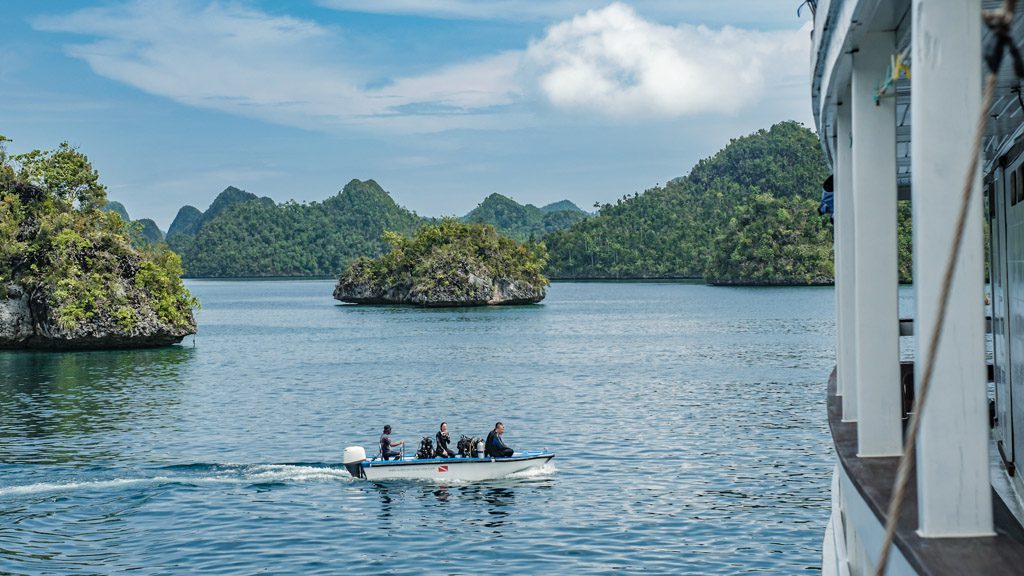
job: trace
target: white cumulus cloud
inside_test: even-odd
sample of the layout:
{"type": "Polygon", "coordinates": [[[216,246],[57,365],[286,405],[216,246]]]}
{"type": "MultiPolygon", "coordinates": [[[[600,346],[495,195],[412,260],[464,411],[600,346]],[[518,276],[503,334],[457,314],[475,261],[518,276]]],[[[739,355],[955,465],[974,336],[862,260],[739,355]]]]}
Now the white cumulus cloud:
{"type": "Polygon", "coordinates": [[[602,9],[591,11],[549,28],[545,36],[528,47],[526,60],[533,69],[540,92],[556,107],[621,117],[644,116],[678,116],[711,112],[733,113],[760,100],[769,85],[784,82],[792,75],[806,74],[809,44],[805,31],[761,32],[726,27],[719,30],[689,25],[669,26],[646,21],[627,5],[616,3],[602,9]]]}
{"type": "MultiPolygon", "coordinates": [[[[316,0],[321,6],[345,11],[384,14],[398,14],[441,19],[511,21],[538,21],[547,22],[569,18],[603,4],[592,0],[334,0],[316,0]]],[[[734,0],[724,1],[664,0],[631,0],[630,4],[649,17],[668,22],[697,21],[725,21],[772,28],[792,25],[796,18],[796,3],[792,0],[734,0]]]]}

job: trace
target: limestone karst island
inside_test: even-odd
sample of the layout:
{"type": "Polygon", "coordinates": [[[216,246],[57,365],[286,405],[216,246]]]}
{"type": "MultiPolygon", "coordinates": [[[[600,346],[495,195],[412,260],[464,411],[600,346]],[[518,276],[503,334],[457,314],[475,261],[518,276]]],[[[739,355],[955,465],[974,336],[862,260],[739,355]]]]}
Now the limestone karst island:
{"type": "Polygon", "coordinates": [[[431,307],[530,304],[543,300],[549,280],[542,274],[548,255],[542,244],[527,245],[502,236],[490,225],[460,223],[454,219],[444,219],[438,224],[422,226],[410,239],[394,233],[385,234],[391,250],[377,259],[358,258],[339,279],[334,292],[335,298],[343,302],[361,304],[408,304],[431,307]]]}
{"type": "Polygon", "coordinates": [[[199,303],[182,284],[180,259],[163,245],[147,244],[115,211],[105,210],[106,192],[87,157],[65,143],[53,151],[35,151],[9,157],[0,136],[0,348],[81,349],[152,347],[176,343],[197,330],[192,310],[199,303]]]}

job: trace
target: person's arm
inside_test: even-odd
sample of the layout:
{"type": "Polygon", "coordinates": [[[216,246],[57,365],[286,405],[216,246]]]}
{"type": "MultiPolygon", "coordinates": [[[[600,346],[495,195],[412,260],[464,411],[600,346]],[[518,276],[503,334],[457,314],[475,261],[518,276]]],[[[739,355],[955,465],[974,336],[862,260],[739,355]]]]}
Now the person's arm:
{"type": "Polygon", "coordinates": [[[390,445],[390,447],[396,447],[402,445],[404,445],[404,440],[400,440],[402,441],[392,442],[390,445]]]}

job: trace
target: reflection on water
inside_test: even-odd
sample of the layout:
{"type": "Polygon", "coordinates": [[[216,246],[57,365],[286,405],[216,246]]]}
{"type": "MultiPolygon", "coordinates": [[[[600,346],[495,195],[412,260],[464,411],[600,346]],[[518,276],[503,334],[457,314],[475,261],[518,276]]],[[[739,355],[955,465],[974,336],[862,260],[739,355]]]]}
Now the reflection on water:
{"type": "Polygon", "coordinates": [[[335,574],[342,571],[390,573],[734,574],[748,572],[788,574],[818,570],[832,465],[822,394],[833,356],[833,292],[829,289],[723,289],[681,284],[555,284],[542,306],[446,310],[338,306],[331,296],[332,282],[203,282],[188,282],[204,304],[196,346],[100,353],[0,353],[0,573],[256,573],[335,574]],[[497,419],[507,424],[507,441],[518,449],[552,449],[556,468],[543,474],[478,483],[372,482],[352,479],[340,463],[344,446],[375,447],[382,425],[389,422],[410,446],[447,420],[453,435],[484,436],[497,419]]]}
{"type": "Polygon", "coordinates": [[[182,367],[195,351],[182,346],[130,351],[54,353],[50,352],[0,352],[0,414],[0,463],[65,463],[114,458],[118,452],[110,446],[111,434],[130,433],[146,419],[159,418],[178,402],[182,386],[182,367]],[[19,439],[32,439],[30,451],[19,439]],[[94,435],[107,435],[105,441],[97,443],[94,435]]]}

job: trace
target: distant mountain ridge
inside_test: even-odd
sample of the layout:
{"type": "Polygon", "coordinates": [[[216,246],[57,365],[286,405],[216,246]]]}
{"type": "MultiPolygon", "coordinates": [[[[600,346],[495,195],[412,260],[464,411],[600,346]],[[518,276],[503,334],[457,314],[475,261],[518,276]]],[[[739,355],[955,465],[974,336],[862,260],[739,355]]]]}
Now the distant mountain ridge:
{"type": "Polygon", "coordinates": [[[578,212],[589,216],[589,213],[585,211],[569,200],[562,200],[544,206],[540,208],[541,211],[547,213],[565,211],[578,212]]]}
{"type": "Polygon", "coordinates": [[[101,209],[119,214],[126,223],[133,224],[129,229],[130,235],[133,240],[133,244],[139,245],[144,244],[156,244],[165,240],[164,234],[152,219],[146,219],[132,220],[123,204],[116,201],[108,201],[101,209]]]}
{"type": "Polygon", "coordinates": [[[196,277],[278,277],[333,276],[339,274],[350,261],[358,256],[379,256],[385,249],[383,237],[385,229],[410,234],[424,222],[418,215],[397,205],[375,181],[352,180],[337,194],[322,202],[300,203],[292,201],[279,204],[233,187],[226,188],[199,218],[190,207],[183,208],[176,219],[175,233],[169,240],[170,247],[182,257],[186,275],[196,277]]]}
{"type": "Polygon", "coordinates": [[[539,208],[531,204],[523,205],[503,195],[495,193],[488,196],[484,201],[462,218],[463,223],[492,224],[500,233],[518,241],[536,241],[551,232],[564,229],[585,218],[589,215],[570,201],[565,200],[539,208]]]}
{"type": "MultiPolygon", "coordinates": [[[[170,247],[181,256],[186,275],[196,277],[271,277],[334,276],[343,271],[349,262],[358,256],[377,257],[386,249],[382,233],[387,230],[408,234],[435,219],[422,217],[396,204],[389,194],[374,180],[351,180],[339,193],[320,202],[300,203],[292,201],[279,204],[230,185],[218,195],[205,212],[188,205],[181,208],[168,230],[167,241],[170,247]]],[[[540,240],[546,233],[566,228],[590,215],[566,199],[541,208],[528,204],[524,205],[499,194],[492,194],[461,220],[467,222],[493,225],[501,234],[520,241],[540,240]]]]}
{"type": "Polygon", "coordinates": [[[262,198],[233,186],[227,186],[214,200],[204,213],[191,205],[182,206],[168,229],[167,237],[169,242],[173,237],[180,235],[194,236],[201,228],[231,206],[242,203],[261,200],[266,202],[273,203],[272,199],[266,197],[262,198]]]}

